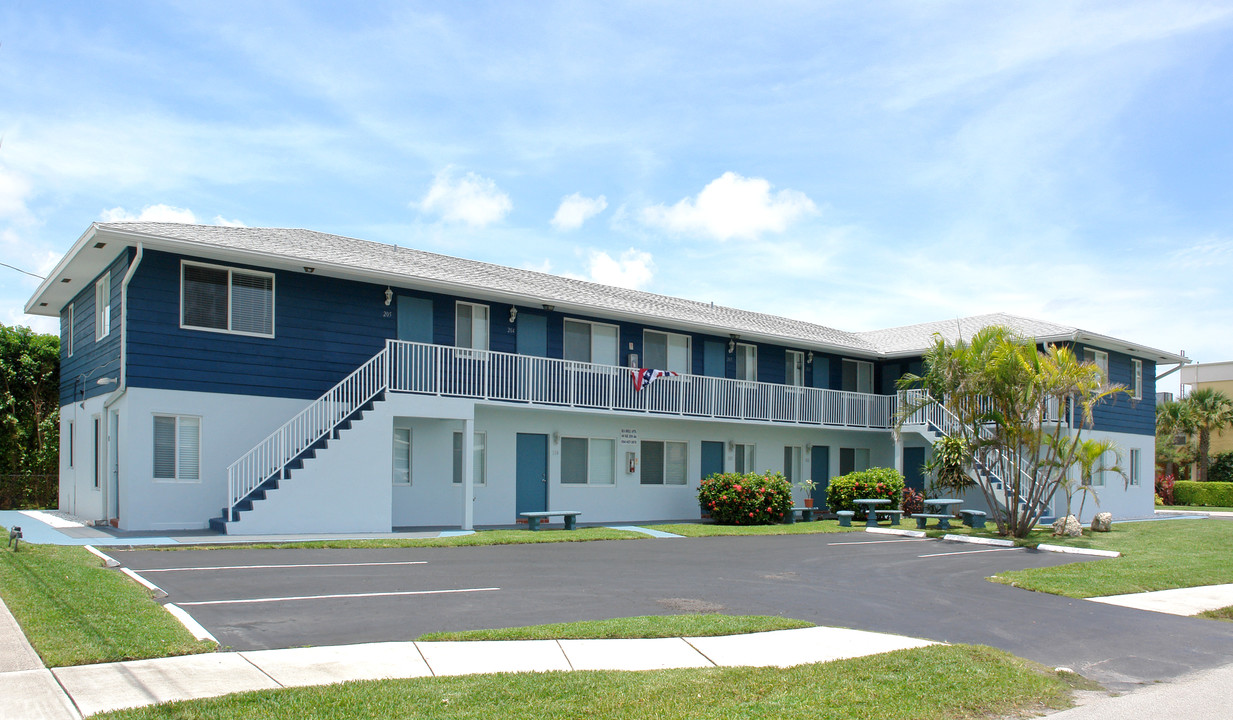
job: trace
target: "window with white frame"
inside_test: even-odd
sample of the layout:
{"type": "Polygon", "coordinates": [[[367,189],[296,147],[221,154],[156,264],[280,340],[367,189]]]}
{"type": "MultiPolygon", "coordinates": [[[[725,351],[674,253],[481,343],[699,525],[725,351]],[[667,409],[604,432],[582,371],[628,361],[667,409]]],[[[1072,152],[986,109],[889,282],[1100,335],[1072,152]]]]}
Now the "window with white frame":
{"type": "Polygon", "coordinates": [[[685,485],[687,474],[687,442],[645,441],[640,442],[641,454],[641,484],[660,485],[685,485]]]}
{"type": "Polygon", "coordinates": [[[185,328],[249,335],[274,337],[274,274],[194,263],[183,261],[182,265],[181,326],[185,328]]]}
{"type": "Polygon", "coordinates": [[[613,325],[566,319],[564,325],[563,360],[609,365],[618,365],[618,327],[613,325]]]}
{"type": "Polygon", "coordinates": [[[659,369],[685,374],[691,372],[691,339],[688,335],[647,330],[644,333],[642,366],[646,368],[659,369]]]}
{"type": "Polygon", "coordinates": [[[1083,360],[1097,365],[1100,369],[1106,381],[1109,376],[1109,358],[1107,352],[1090,348],[1085,348],[1083,352],[1083,360]]]}
{"type": "Polygon", "coordinates": [[[411,463],[412,451],[412,432],[410,428],[402,428],[394,427],[393,432],[392,483],[396,485],[412,485],[412,467],[411,463]]]}
{"type": "Polygon", "coordinates": [[[800,351],[787,350],[785,353],[785,384],[793,386],[804,386],[804,353],[800,351]]]}
{"type": "Polygon", "coordinates": [[[1129,485],[1136,486],[1140,484],[1141,460],[1141,450],[1137,448],[1130,449],[1129,468],[1129,485]]]}
{"type": "Polygon", "coordinates": [[[871,462],[871,453],[869,448],[840,448],[839,457],[839,474],[844,475],[856,471],[869,470],[871,462]]]}
{"type": "Polygon", "coordinates": [[[487,350],[489,345],[489,306],[459,301],[456,305],[456,322],[455,347],[479,350],[487,350]]]}
{"type": "Polygon", "coordinates": [[[848,359],[844,359],[842,366],[842,390],[850,392],[856,392],[869,394],[873,392],[873,364],[869,362],[848,359]]]}
{"type": "Polygon", "coordinates": [[[109,334],[111,325],[111,308],[110,271],[108,271],[95,283],[95,340],[101,340],[109,334]]]}
{"type": "Polygon", "coordinates": [[[68,444],[68,466],[70,469],[74,468],[75,462],[75,421],[69,420],[67,424],[68,444]]]}
{"type": "Polygon", "coordinates": [[[1132,398],[1137,400],[1143,398],[1143,365],[1142,360],[1136,359],[1131,359],[1132,373],[1132,398]]]}
{"type": "Polygon", "coordinates": [[[750,344],[738,343],[735,348],[736,364],[736,380],[757,381],[757,346],[750,344]]]}
{"type": "Polygon", "coordinates": [[[101,488],[102,465],[103,457],[102,453],[103,441],[103,434],[101,417],[96,415],[92,417],[93,425],[93,437],[92,448],[93,470],[93,486],[96,490],[101,488]]]}
{"type": "Polygon", "coordinates": [[[67,308],[65,321],[66,329],[65,347],[67,357],[73,357],[75,348],[74,343],[74,326],[75,304],[69,304],[67,308]]]}
{"type": "Polygon", "coordinates": [[[615,485],[615,439],[594,438],[561,437],[561,483],[566,484],[615,485]]]}
{"type": "Polygon", "coordinates": [[[799,446],[784,446],[784,475],[790,484],[794,484],[799,481],[802,476],[803,458],[803,448],[799,446]]]}
{"type": "MultiPolygon", "coordinates": [[[[486,482],[486,433],[475,432],[473,438],[473,484],[483,486],[486,482]]],[[[463,446],[463,432],[453,432],[453,484],[462,484],[463,446]]]]}
{"type": "Polygon", "coordinates": [[[153,476],[155,480],[182,481],[198,481],[200,477],[200,418],[191,416],[155,415],[153,419],[153,476]]]}
{"type": "Polygon", "coordinates": [[[754,469],[755,463],[755,444],[748,444],[737,443],[733,445],[734,463],[734,473],[752,473],[757,471],[754,469]]]}

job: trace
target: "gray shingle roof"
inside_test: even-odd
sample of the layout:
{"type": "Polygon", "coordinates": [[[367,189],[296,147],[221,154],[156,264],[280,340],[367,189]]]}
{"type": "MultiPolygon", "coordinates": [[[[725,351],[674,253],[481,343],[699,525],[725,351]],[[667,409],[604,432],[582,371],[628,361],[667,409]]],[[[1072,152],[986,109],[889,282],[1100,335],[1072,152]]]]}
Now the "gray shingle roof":
{"type": "Polygon", "coordinates": [[[1003,313],[993,313],[984,315],[918,324],[894,328],[857,333],[863,339],[882,353],[892,355],[922,350],[934,345],[934,334],[939,334],[946,340],[952,342],[960,338],[969,339],[978,331],[991,325],[1002,325],[1021,335],[1042,340],[1072,336],[1081,331],[1077,328],[1003,313]]]}
{"type": "Polygon", "coordinates": [[[835,347],[876,354],[878,349],[855,333],[788,318],[600,284],[538,272],[464,259],[403,247],[301,229],[232,227],[161,223],[97,223],[100,229],[164,238],[225,249],[255,252],[309,264],[331,264],[361,271],[389,273],[472,288],[527,296],[533,303],[563,303],[590,308],[601,314],[615,312],[637,315],[669,326],[675,323],[713,326],[717,333],[751,333],[778,337],[804,345],[835,347]]]}

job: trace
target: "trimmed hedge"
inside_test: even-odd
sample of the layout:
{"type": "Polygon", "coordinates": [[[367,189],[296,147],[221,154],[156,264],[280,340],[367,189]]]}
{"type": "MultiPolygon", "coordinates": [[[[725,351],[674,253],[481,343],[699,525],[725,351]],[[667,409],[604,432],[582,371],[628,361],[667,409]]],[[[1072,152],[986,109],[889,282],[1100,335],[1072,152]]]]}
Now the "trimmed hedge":
{"type": "Polygon", "coordinates": [[[698,493],[698,499],[703,509],[709,511],[714,523],[729,525],[762,525],[782,522],[792,506],[791,486],[781,473],[756,474],[718,473],[702,480],[698,493]]]}
{"type": "Polygon", "coordinates": [[[1233,482],[1217,482],[1177,481],[1174,485],[1174,504],[1179,505],[1209,506],[1220,507],[1233,507],[1233,482]]]}
{"type": "Polygon", "coordinates": [[[889,468],[875,468],[867,470],[854,472],[831,479],[827,488],[827,505],[832,512],[843,510],[860,510],[853,501],[857,499],[886,499],[891,501],[890,508],[897,508],[905,485],[904,476],[896,470],[889,468]]]}

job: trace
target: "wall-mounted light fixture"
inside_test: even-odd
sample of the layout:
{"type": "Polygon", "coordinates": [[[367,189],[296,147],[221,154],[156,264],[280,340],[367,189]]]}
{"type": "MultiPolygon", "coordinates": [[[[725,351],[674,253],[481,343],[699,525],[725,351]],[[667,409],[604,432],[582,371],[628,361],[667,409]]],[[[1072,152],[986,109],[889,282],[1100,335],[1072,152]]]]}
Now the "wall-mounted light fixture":
{"type": "Polygon", "coordinates": [[[552,312],[555,310],[555,306],[551,304],[543,304],[542,306],[544,310],[548,312],[552,312]]]}
{"type": "Polygon", "coordinates": [[[807,357],[807,362],[808,364],[812,364],[814,360],[814,355],[813,351],[809,351],[807,357]]]}
{"type": "Polygon", "coordinates": [[[553,432],[552,434],[553,445],[559,444],[560,440],[560,436],[559,432],[553,432]]]}
{"type": "Polygon", "coordinates": [[[734,448],[735,444],[733,440],[729,440],[727,443],[727,449],[731,452],[734,448]]]}
{"type": "Polygon", "coordinates": [[[394,294],[391,288],[387,286],[386,290],[384,292],[384,305],[389,306],[392,302],[394,294]]]}
{"type": "Polygon", "coordinates": [[[735,334],[731,334],[728,346],[728,350],[729,354],[734,353],[737,340],[739,339],[739,336],[735,334]]]}
{"type": "Polygon", "coordinates": [[[101,377],[96,380],[96,384],[102,386],[110,385],[115,384],[118,382],[117,378],[107,377],[101,377]]]}
{"type": "Polygon", "coordinates": [[[315,269],[315,267],[308,266],[304,266],[303,269],[305,273],[310,274],[314,273],[315,269]]]}
{"type": "Polygon", "coordinates": [[[516,320],[518,313],[516,306],[511,306],[509,313],[509,322],[513,324],[516,320]]]}

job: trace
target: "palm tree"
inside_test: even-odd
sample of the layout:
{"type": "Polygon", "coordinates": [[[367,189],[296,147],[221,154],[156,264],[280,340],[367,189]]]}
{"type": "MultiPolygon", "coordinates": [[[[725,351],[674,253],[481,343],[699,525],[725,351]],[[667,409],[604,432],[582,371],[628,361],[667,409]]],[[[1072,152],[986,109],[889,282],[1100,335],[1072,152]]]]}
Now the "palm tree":
{"type": "Polygon", "coordinates": [[[1157,464],[1163,466],[1164,474],[1176,476],[1177,465],[1187,465],[1194,461],[1194,449],[1190,438],[1196,430],[1191,404],[1181,401],[1168,401],[1156,405],[1157,464]]]}
{"type": "Polygon", "coordinates": [[[1202,388],[1194,391],[1183,401],[1188,404],[1198,436],[1199,481],[1206,481],[1210,463],[1209,453],[1211,432],[1219,432],[1233,424],[1233,400],[1222,392],[1211,388],[1202,388]]]}

